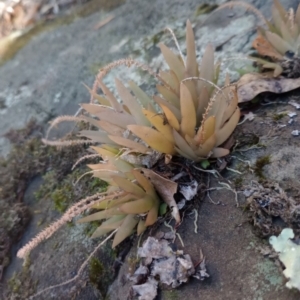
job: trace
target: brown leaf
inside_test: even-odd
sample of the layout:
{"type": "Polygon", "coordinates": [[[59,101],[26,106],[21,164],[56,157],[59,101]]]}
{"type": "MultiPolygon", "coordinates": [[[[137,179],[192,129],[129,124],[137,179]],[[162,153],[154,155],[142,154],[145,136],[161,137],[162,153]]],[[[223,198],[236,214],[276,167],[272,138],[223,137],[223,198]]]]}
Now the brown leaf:
{"type": "Polygon", "coordinates": [[[252,73],[254,74],[246,74],[239,80],[237,84],[238,88],[238,93],[239,103],[250,101],[254,98],[259,94],[263,92],[270,92],[279,94],[287,92],[295,89],[300,87],[300,78],[293,79],[291,78],[279,78],[267,77],[266,75],[258,74],[252,73]]]}
{"type": "Polygon", "coordinates": [[[168,205],[171,209],[172,211],[172,215],[176,221],[177,225],[180,221],[180,219],[179,210],[176,203],[174,198],[174,194],[177,193],[178,184],[159,175],[153,171],[148,169],[142,169],[143,172],[146,177],[150,179],[156,190],[161,197],[168,205]]]}
{"type": "Polygon", "coordinates": [[[277,60],[281,60],[283,57],[272,45],[270,42],[261,35],[258,35],[254,41],[253,40],[252,46],[256,49],[259,54],[263,56],[267,56],[277,60]]]}

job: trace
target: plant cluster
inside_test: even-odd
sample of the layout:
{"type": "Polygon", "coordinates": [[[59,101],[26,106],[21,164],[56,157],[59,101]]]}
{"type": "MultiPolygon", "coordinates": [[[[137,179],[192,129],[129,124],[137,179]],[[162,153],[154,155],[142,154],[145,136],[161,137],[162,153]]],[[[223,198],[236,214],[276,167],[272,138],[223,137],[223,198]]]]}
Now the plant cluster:
{"type": "Polygon", "coordinates": [[[281,74],[290,78],[299,77],[300,73],[299,69],[300,65],[300,60],[299,56],[300,48],[300,4],[296,12],[291,8],[287,12],[283,7],[278,0],[274,0],[272,8],[272,21],[270,22],[266,20],[267,28],[265,29],[261,27],[258,30],[258,35],[254,41],[253,46],[260,55],[270,58],[272,62],[261,60],[257,62],[261,63],[263,68],[268,69],[274,69],[274,76],[276,77],[281,74]]]}
{"type": "Polygon", "coordinates": [[[272,13],[272,17],[271,21],[267,20],[254,6],[241,1],[231,1],[219,7],[218,10],[226,7],[241,6],[254,13],[259,19],[262,25],[258,27],[258,33],[252,45],[263,58],[251,57],[262,69],[273,70],[273,76],[278,78],[279,74],[289,78],[299,78],[300,76],[300,24],[300,4],[295,12],[291,7],[287,12],[278,0],[273,0],[272,13]]]}
{"type": "MultiPolygon", "coordinates": [[[[113,248],[131,234],[137,226],[138,235],[157,221],[160,200],[155,184],[139,169],[144,166],[151,168],[164,153],[170,159],[175,154],[196,162],[228,155],[230,150],[221,147],[233,131],[239,121],[240,113],[235,86],[230,84],[228,75],[223,89],[216,86],[220,64],[215,64],[212,45],[207,46],[199,67],[196,59],[195,42],[192,27],[188,20],[186,28],[186,41],[187,55],[185,59],[179,48],[179,56],[163,44],[159,44],[161,51],[170,69],[156,74],[146,66],[131,59],[117,61],[100,70],[91,93],[91,103],[81,105],[83,113],[77,117],[63,116],[53,121],[48,131],[47,136],[52,128],[62,121],[88,122],[91,130],[79,130],[80,140],[53,141],[46,138],[44,142],[51,145],[99,144],[91,149],[93,153],[82,158],[78,163],[87,158],[97,156],[103,159],[97,164],[88,165],[94,177],[100,178],[110,185],[107,192],[94,198],[92,203],[85,203],[71,212],[67,210],[64,221],[90,208],[101,210],[83,218],[79,222],[103,221],[92,236],[98,237],[111,231],[118,229],[113,242],[113,248]],[[157,86],[158,95],[154,96],[153,100],[132,81],[127,88],[119,79],[115,80],[119,101],[103,82],[104,75],[113,68],[124,65],[140,67],[156,77],[161,82],[157,86]],[[105,95],[96,94],[99,86],[105,95]],[[100,103],[95,105],[94,99],[100,103]]],[[[23,257],[36,243],[31,243],[29,248],[25,248],[18,254],[23,257]]],[[[38,236],[38,242],[50,236],[51,227],[47,234],[38,236]]],[[[56,225],[55,230],[62,225],[56,225]]],[[[176,217],[177,223],[180,217],[176,217]]]]}

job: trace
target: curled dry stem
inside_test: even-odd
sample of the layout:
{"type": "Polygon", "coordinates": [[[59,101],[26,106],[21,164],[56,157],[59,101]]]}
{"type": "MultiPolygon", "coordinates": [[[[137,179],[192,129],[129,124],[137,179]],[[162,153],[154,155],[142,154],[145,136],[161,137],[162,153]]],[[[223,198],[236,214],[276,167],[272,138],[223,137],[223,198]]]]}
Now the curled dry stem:
{"type": "Polygon", "coordinates": [[[74,164],[71,169],[72,171],[83,161],[89,159],[98,157],[100,158],[102,157],[98,154],[90,154],[86,155],[78,159],[74,164]]]}
{"type": "Polygon", "coordinates": [[[169,32],[171,35],[178,51],[184,65],[185,67],[186,65],[185,60],[183,54],[181,50],[177,39],[172,29],[168,27],[165,30],[169,32]]]}
{"type": "Polygon", "coordinates": [[[84,117],[76,116],[77,115],[73,116],[64,115],[56,118],[51,122],[51,124],[47,130],[45,140],[47,140],[50,133],[53,128],[62,122],[75,122],[77,123],[83,121],[83,122],[87,122],[87,121],[84,117]]]}
{"type": "Polygon", "coordinates": [[[100,70],[94,82],[90,99],[90,103],[94,102],[93,101],[93,95],[97,93],[97,90],[100,83],[106,74],[113,69],[120,66],[124,65],[128,67],[128,68],[133,66],[142,69],[142,70],[147,72],[152,76],[160,81],[170,90],[175,92],[171,86],[158,74],[157,74],[147,65],[130,58],[125,58],[127,59],[121,59],[113,62],[107,65],[101,69],[100,70]]]}
{"type": "Polygon", "coordinates": [[[29,299],[33,299],[42,294],[46,292],[55,288],[61,287],[77,280],[81,275],[91,259],[100,248],[102,246],[117,232],[119,228],[117,228],[100,243],[93,251],[83,263],[80,267],[78,271],[76,276],[68,280],[56,285],[50,286],[46,288],[31,296],[29,299]]]}
{"type": "MultiPolygon", "coordinates": [[[[106,199],[108,199],[106,192],[102,193],[98,193],[92,196],[86,198],[80,201],[72,206],[63,214],[61,218],[56,221],[43,230],[37,235],[29,242],[16,253],[19,258],[24,258],[35,248],[43,241],[48,239],[61,227],[68,222],[70,222],[73,218],[77,216],[83,212],[87,209],[92,207],[93,205],[97,204],[106,199]]],[[[124,194],[123,190],[110,195],[113,197],[124,194]]]]}
{"type": "MultiPolygon", "coordinates": [[[[267,25],[268,23],[268,22],[264,16],[257,8],[252,5],[242,1],[230,1],[221,5],[215,10],[211,13],[209,17],[210,17],[216,12],[224,8],[229,7],[227,8],[232,8],[236,6],[239,6],[246,9],[246,11],[249,11],[256,15],[263,25],[267,25]]],[[[205,23],[207,21],[206,19],[205,23]]]]}

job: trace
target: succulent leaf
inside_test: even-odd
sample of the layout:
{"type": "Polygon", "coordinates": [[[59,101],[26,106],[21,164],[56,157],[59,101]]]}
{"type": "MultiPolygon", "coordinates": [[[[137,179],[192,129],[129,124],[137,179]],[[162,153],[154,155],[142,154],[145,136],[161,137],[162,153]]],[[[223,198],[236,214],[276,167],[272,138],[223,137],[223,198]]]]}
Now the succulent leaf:
{"type": "Polygon", "coordinates": [[[129,149],[133,149],[133,151],[139,152],[145,154],[151,151],[150,150],[150,149],[143,145],[143,144],[136,142],[132,140],[121,137],[109,135],[109,139],[118,144],[124,147],[128,147],[129,149]]]}
{"type": "Polygon", "coordinates": [[[145,195],[145,191],[137,185],[135,184],[123,177],[117,176],[112,176],[113,181],[123,190],[134,195],[138,197],[144,197],[145,195]]]}
{"type": "Polygon", "coordinates": [[[121,211],[127,214],[140,214],[148,212],[153,206],[154,202],[154,201],[150,196],[146,196],[140,199],[128,202],[120,206],[120,211],[121,211]]]}
{"type": "Polygon", "coordinates": [[[130,112],[133,116],[135,119],[137,124],[146,125],[148,127],[149,123],[142,112],[142,107],[132,95],[130,92],[124,85],[121,81],[116,78],[115,81],[118,92],[125,105],[127,106],[130,112]]]}
{"type": "Polygon", "coordinates": [[[130,125],[129,124],[128,129],[132,132],[138,137],[145,141],[151,148],[162,153],[171,154],[175,154],[174,148],[172,143],[167,140],[166,139],[164,135],[156,130],[148,127],[136,125],[130,125]]]}
{"type": "Polygon", "coordinates": [[[166,46],[162,43],[159,44],[162,53],[166,61],[170,68],[176,75],[179,81],[183,80],[184,78],[185,69],[182,61],[166,46]]]}
{"type": "Polygon", "coordinates": [[[192,137],[195,135],[196,119],[196,113],[194,103],[190,92],[186,85],[183,83],[181,83],[180,88],[180,103],[181,113],[182,117],[180,125],[180,129],[183,134],[186,135],[186,134],[192,137]]]}
{"type": "Polygon", "coordinates": [[[132,232],[137,224],[138,222],[138,218],[134,215],[127,215],[124,220],[122,224],[116,234],[113,241],[112,248],[114,248],[126,238],[132,234],[132,232]]]}
{"type": "Polygon", "coordinates": [[[174,139],[172,133],[172,127],[166,122],[165,121],[163,116],[157,113],[154,113],[145,109],[143,109],[143,112],[146,117],[149,121],[158,131],[164,135],[166,139],[172,143],[174,143],[174,139]]]}

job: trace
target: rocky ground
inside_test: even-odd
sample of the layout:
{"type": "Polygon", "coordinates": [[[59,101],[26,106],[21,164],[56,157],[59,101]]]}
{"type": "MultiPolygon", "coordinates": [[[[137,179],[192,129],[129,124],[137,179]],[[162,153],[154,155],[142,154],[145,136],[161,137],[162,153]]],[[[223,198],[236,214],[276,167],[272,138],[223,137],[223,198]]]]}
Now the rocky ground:
{"type": "MultiPolygon", "coordinates": [[[[88,93],[81,83],[91,86],[97,70],[113,60],[130,56],[146,62],[154,69],[161,67],[162,58],[157,47],[159,41],[170,43],[170,38],[162,31],[167,26],[173,28],[184,50],[184,30],[186,19],[191,19],[197,39],[197,51],[200,58],[207,43],[214,43],[217,58],[230,58],[248,54],[251,50],[251,42],[254,37],[257,21],[254,16],[238,9],[216,12],[204,23],[209,15],[201,12],[203,1],[181,1],[167,0],[147,1],[130,0],[126,1],[114,1],[114,8],[107,9],[103,0],[103,8],[88,16],[76,18],[70,23],[59,22],[58,26],[51,26],[30,37],[30,41],[12,58],[0,66],[0,153],[7,157],[12,149],[4,134],[11,129],[23,129],[32,117],[45,127],[48,121],[59,115],[76,113],[79,103],[90,101],[88,93]],[[115,16],[110,22],[97,29],[99,23],[110,16],[115,16]]],[[[240,208],[236,207],[234,192],[225,189],[210,192],[211,199],[207,196],[196,204],[199,214],[196,222],[198,229],[195,234],[195,215],[186,216],[178,231],[185,245],[184,250],[197,262],[201,248],[206,258],[207,270],[211,277],[202,282],[195,279],[174,291],[161,290],[158,299],[179,299],[185,296],[194,299],[299,299],[299,293],[284,287],[285,279],[278,264],[262,253],[268,246],[267,240],[257,235],[262,230],[249,224],[249,212],[243,208],[248,204],[242,193],[238,193],[240,208]]],[[[300,101],[298,91],[282,96],[262,96],[260,100],[281,103],[251,108],[256,115],[252,122],[247,121],[237,128],[235,136],[239,140],[248,135],[241,149],[236,149],[229,167],[239,172],[225,170],[222,174],[223,178],[216,179],[210,176],[211,187],[220,187],[219,181],[231,183],[238,191],[253,180],[261,180],[262,175],[271,182],[276,182],[291,196],[299,202],[299,158],[297,152],[300,138],[291,136],[292,130],[300,129],[300,117],[295,115],[293,124],[288,125],[287,111],[297,111],[288,102],[292,99],[300,101]],[[243,151],[257,143],[250,140],[253,136],[260,138],[259,143],[265,147],[243,151]],[[256,163],[263,157],[270,157],[265,166],[256,163]]],[[[11,262],[5,270],[1,287],[3,299],[25,299],[31,294],[50,285],[54,285],[75,276],[80,266],[99,241],[89,240],[87,232],[91,229],[80,225],[65,226],[49,240],[39,246],[31,253],[30,260],[24,267],[21,260],[15,258],[16,251],[43,228],[60,216],[49,196],[42,197],[37,201],[34,194],[45,181],[38,173],[26,188],[23,200],[30,208],[31,220],[24,234],[13,248],[11,262]]],[[[97,253],[98,261],[93,262],[99,267],[93,269],[103,282],[92,283],[86,271],[77,281],[39,296],[38,299],[107,299],[106,293],[107,287],[116,274],[116,268],[111,266],[118,256],[108,245],[97,253]]],[[[128,269],[128,258],[110,289],[109,299],[127,299],[129,285],[125,279],[128,269]]],[[[108,76],[105,82],[109,85],[114,75],[122,79],[131,78],[144,87],[150,78],[143,73],[124,68],[108,76]]],[[[244,61],[229,62],[223,65],[223,74],[228,71],[233,79],[238,79],[240,69],[246,69],[244,61]]],[[[271,1],[248,1],[258,8],[269,17],[271,1]]],[[[286,7],[295,7],[298,1],[280,1],[286,7]]],[[[135,256],[137,241],[133,241],[133,246],[128,257],[135,256]]],[[[209,5],[222,3],[225,1],[209,1],[209,5]]]]}

